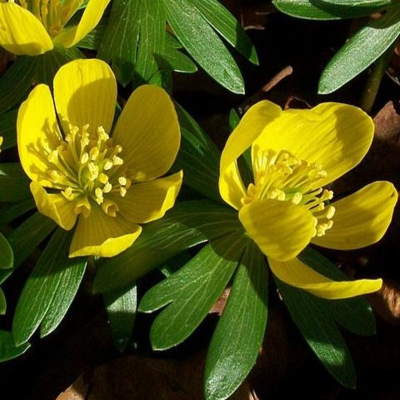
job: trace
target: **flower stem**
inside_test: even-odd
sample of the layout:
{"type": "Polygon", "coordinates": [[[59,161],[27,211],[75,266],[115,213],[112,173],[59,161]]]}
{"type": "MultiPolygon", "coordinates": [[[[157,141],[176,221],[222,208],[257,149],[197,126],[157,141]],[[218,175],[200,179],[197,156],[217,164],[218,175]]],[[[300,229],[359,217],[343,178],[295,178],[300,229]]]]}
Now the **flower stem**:
{"type": "Polygon", "coordinates": [[[372,64],[371,68],[371,72],[368,78],[363,91],[360,101],[360,106],[365,112],[370,113],[374,104],[381,82],[386,71],[388,65],[393,55],[393,52],[396,45],[397,41],[394,41],[394,43],[372,64]]]}

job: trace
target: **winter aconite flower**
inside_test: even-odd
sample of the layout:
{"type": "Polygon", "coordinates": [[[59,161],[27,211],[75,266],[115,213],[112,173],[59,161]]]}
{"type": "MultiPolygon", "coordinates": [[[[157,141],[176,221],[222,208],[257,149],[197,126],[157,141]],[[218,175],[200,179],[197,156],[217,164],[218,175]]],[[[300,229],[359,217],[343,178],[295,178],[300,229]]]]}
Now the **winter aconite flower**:
{"type": "Polygon", "coordinates": [[[69,48],[75,45],[89,33],[99,22],[110,0],[89,0],[78,25],[66,26],[66,25],[82,4],[84,0],[12,0],[8,1],[0,0],[0,45],[12,54],[35,56],[50,51],[56,46],[69,48]]]}
{"type": "Polygon", "coordinates": [[[223,200],[238,211],[238,216],[248,235],[267,257],[273,273],[284,282],[325,298],[345,298],[376,291],[381,287],[381,280],[361,280],[350,282],[333,282],[302,263],[296,256],[310,243],[328,248],[344,250],[358,249],[376,242],[383,236],[391,220],[398,193],[391,183],[383,181],[371,183],[357,192],[336,201],[334,193],[324,187],[356,166],[366,154],[372,142],[374,129],[373,121],[366,113],[353,106],[336,103],[323,103],[310,110],[284,110],[269,101],[261,101],[249,109],[229,138],[223,151],[221,159],[219,189],[223,200]],[[245,185],[239,170],[238,158],[250,147],[253,180],[245,185]]]}
{"type": "Polygon", "coordinates": [[[38,210],[49,217],[66,230],[75,229],[70,249],[70,257],[89,255],[111,257],[121,252],[131,245],[141,233],[141,224],[160,218],[173,206],[182,182],[182,172],[162,177],[170,168],[176,157],[180,143],[180,130],[174,106],[168,94],[160,87],[148,85],[141,86],[132,93],[114,127],[113,123],[117,94],[117,84],[112,71],[106,63],[96,59],[72,61],[59,69],[54,80],[54,103],[49,87],[43,84],[37,85],[19,109],[17,123],[18,150],[22,166],[32,181],[31,188],[38,210]]]}

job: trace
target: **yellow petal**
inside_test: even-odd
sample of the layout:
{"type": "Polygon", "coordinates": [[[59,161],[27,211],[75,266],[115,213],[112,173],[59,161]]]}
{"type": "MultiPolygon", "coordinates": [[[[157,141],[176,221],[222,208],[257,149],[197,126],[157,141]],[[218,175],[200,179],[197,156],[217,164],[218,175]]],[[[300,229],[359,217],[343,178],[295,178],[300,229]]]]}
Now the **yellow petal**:
{"type": "Polygon", "coordinates": [[[325,236],[313,238],[312,243],[324,247],[341,250],[348,250],[361,248],[372,244],[380,240],[385,233],[392,219],[393,212],[397,201],[398,194],[396,189],[391,182],[382,181],[378,181],[370,184],[353,194],[333,203],[336,209],[333,219],[333,227],[326,232],[325,236]]]}
{"type": "Polygon", "coordinates": [[[124,198],[119,198],[115,200],[118,204],[122,216],[131,221],[138,223],[146,223],[163,217],[166,211],[173,207],[182,183],[182,171],[170,176],[143,183],[134,184],[128,191],[124,198]]]}
{"type": "Polygon", "coordinates": [[[282,261],[288,260],[297,256],[309,243],[314,231],[314,219],[311,213],[303,207],[297,206],[289,202],[276,200],[266,199],[251,203],[241,208],[239,212],[239,218],[247,233],[259,247],[264,254],[271,258],[282,261]]]}
{"type": "Polygon", "coordinates": [[[263,132],[254,143],[254,150],[265,149],[271,149],[277,152],[283,149],[287,150],[300,159],[321,164],[328,174],[327,178],[322,184],[317,182],[316,186],[326,185],[338,178],[356,166],[366,154],[372,142],[374,129],[373,121],[365,112],[358,108],[350,105],[338,103],[323,103],[310,110],[297,110],[293,109],[285,110],[280,117],[267,126],[263,132]]]}
{"type": "Polygon", "coordinates": [[[135,173],[134,180],[139,181],[147,181],[161,176],[169,170],[176,157],[180,144],[180,129],[175,108],[168,94],[162,88],[151,85],[143,85],[136,89],[129,98],[117,122],[113,135],[113,140],[124,148],[121,156],[124,160],[125,166],[135,173]]]}
{"type": "Polygon", "coordinates": [[[130,222],[120,216],[114,217],[108,216],[97,206],[92,206],[90,215],[87,219],[80,214],[71,244],[69,257],[88,256],[90,255],[104,257],[112,257],[120,253],[130,247],[139,236],[142,230],[139,225],[130,222]]]}
{"type": "Polygon", "coordinates": [[[59,145],[61,137],[57,121],[52,97],[48,86],[40,84],[32,90],[27,100],[23,102],[18,111],[17,122],[17,141],[20,160],[23,168],[31,180],[36,181],[45,186],[52,186],[52,184],[47,178],[47,172],[50,167],[50,164],[47,159],[47,155],[59,145]]]}
{"type": "Polygon", "coordinates": [[[59,226],[66,230],[70,230],[75,224],[77,217],[74,211],[75,206],[74,202],[69,201],[61,194],[48,194],[42,186],[35,182],[31,182],[30,188],[39,212],[54,220],[59,226]]]}
{"type": "Polygon", "coordinates": [[[252,143],[261,133],[265,126],[281,115],[281,111],[280,107],[268,101],[261,101],[252,106],[244,115],[239,124],[229,137],[222,152],[220,166],[219,190],[222,198],[235,209],[241,208],[241,200],[245,194],[245,189],[243,184],[237,167],[236,160],[252,143]]]}
{"type": "Polygon", "coordinates": [[[97,26],[110,0],[90,0],[86,7],[81,19],[78,25],[70,28],[63,29],[54,39],[55,45],[68,48],[75,45],[97,26]]]}
{"type": "Polygon", "coordinates": [[[328,299],[343,299],[371,293],[378,291],[382,285],[382,279],[377,279],[373,280],[365,279],[350,281],[333,281],[326,277],[318,273],[303,263],[297,258],[283,262],[269,259],[269,264],[274,275],[284,282],[290,285],[304,290],[316,296],[328,299]]]}
{"type": "Polygon", "coordinates": [[[89,124],[89,132],[95,132],[101,125],[107,133],[110,133],[115,110],[117,95],[117,86],[114,74],[108,64],[98,59],[79,59],[70,62],[62,66],[57,73],[54,80],[54,95],[56,107],[64,132],[67,133],[69,124],[80,127],[89,124]]]}
{"type": "Polygon", "coordinates": [[[13,2],[0,3],[0,45],[8,51],[16,55],[23,55],[34,56],[42,54],[53,49],[53,43],[48,33],[40,21],[30,12],[13,2]]]}

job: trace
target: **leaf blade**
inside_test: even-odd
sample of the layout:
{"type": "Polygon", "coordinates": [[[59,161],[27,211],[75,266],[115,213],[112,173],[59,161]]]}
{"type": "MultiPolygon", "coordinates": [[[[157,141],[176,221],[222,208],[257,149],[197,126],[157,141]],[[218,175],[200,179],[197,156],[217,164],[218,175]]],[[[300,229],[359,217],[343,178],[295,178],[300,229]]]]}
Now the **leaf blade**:
{"type": "Polygon", "coordinates": [[[240,228],[236,213],[228,208],[210,201],[189,201],[176,204],[163,218],[157,221],[144,225],[142,234],[136,242],[129,249],[117,256],[104,262],[100,267],[94,280],[93,289],[95,293],[104,293],[111,290],[121,289],[125,287],[129,288],[136,280],[172,257],[189,248],[226,233],[240,228]]]}
{"type": "Polygon", "coordinates": [[[52,236],[49,242],[40,257],[36,265],[25,284],[17,303],[12,324],[12,330],[17,347],[27,342],[42,322],[49,310],[54,300],[56,293],[61,288],[69,266],[78,261],[71,261],[68,257],[69,244],[71,239],[70,233],[58,228],[52,236]]]}
{"type": "Polygon", "coordinates": [[[188,52],[201,67],[214,79],[225,88],[237,94],[244,94],[244,82],[238,66],[229,52],[226,48],[221,40],[196,7],[186,0],[163,0],[169,26],[188,52]]]}
{"type": "Polygon", "coordinates": [[[235,275],[234,282],[226,305],[212,338],[207,355],[205,374],[205,393],[206,399],[220,400],[225,399],[232,395],[248,375],[255,363],[261,347],[267,323],[268,305],[268,299],[267,266],[263,256],[253,242],[249,242],[245,254],[235,275]]]}
{"type": "Polygon", "coordinates": [[[240,244],[243,240],[243,234],[229,235],[221,237],[208,244],[190,261],[176,273],[148,291],[140,302],[139,311],[153,311],[161,307],[166,306],[156,318],[151,329],[150,336],[153,349],[158,350],[165,350],[177,345],[185,340],[200,324],[223,291],[234,271],[243,248],[240,244]]]}
{"type": "Polygon", "coordinates": [[[400,34],[400,9],[395,9],[387,13],[356,32],[334,56],[325,67],[321,75],[318,86],[318,94],[328,94],[333,92],[343,86],[362,72],[381,56],[394,42],[400,34]]]}

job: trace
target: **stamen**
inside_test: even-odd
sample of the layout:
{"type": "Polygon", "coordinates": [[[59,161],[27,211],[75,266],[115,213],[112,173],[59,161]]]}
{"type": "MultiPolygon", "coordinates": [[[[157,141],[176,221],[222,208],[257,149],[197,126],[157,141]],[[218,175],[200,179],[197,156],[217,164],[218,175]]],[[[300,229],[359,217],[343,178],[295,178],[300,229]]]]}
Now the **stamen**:
{"type": "Polygon", "coordinates": [[[64,140],[61,140],[55,150],[49,151],[47,155],[47,161],[52,165],[47,174],[52,183],[52,187],[59,190],[67,200],[76,202],[74,210],[76,214],[81,214],[86,217],[90,215],[91,207],[98,206],[108,215],[115,217],[119,210],[118,205],[108,197],[112,193],[124,197],[131,186],[131,180],[126,176],[127,170],[122,171],[123,159],[120,155],[124,149],[119,145],[113,146],[112,141],[102,127],[97,128],[94,134],[89,135],[89,125],[85,125],[80,129],[75,126],[70,126],[64,140]]]}
{"type": "Polygon", "coordinates": [[[306,161],[298,159],[288,151],[283,150],[278,153],[272,150],[262,151],[256,148],[253,154],[256,154],[253,161],[255,183],[248,186],[246,195],[241,201],[243,205],[262,199],[273,199],[281,201],[289,201],[298,206],[306,207],[313,215],[315,219],[315,236],[323,236],[327,230],[331,228],[333,224],[332,219],[335,213],[335,208],[331,205],[325,206],[333,197],[333,192],[316,186],[327,177],[326,171],[317,163],[309,163],[306,161]]]}

